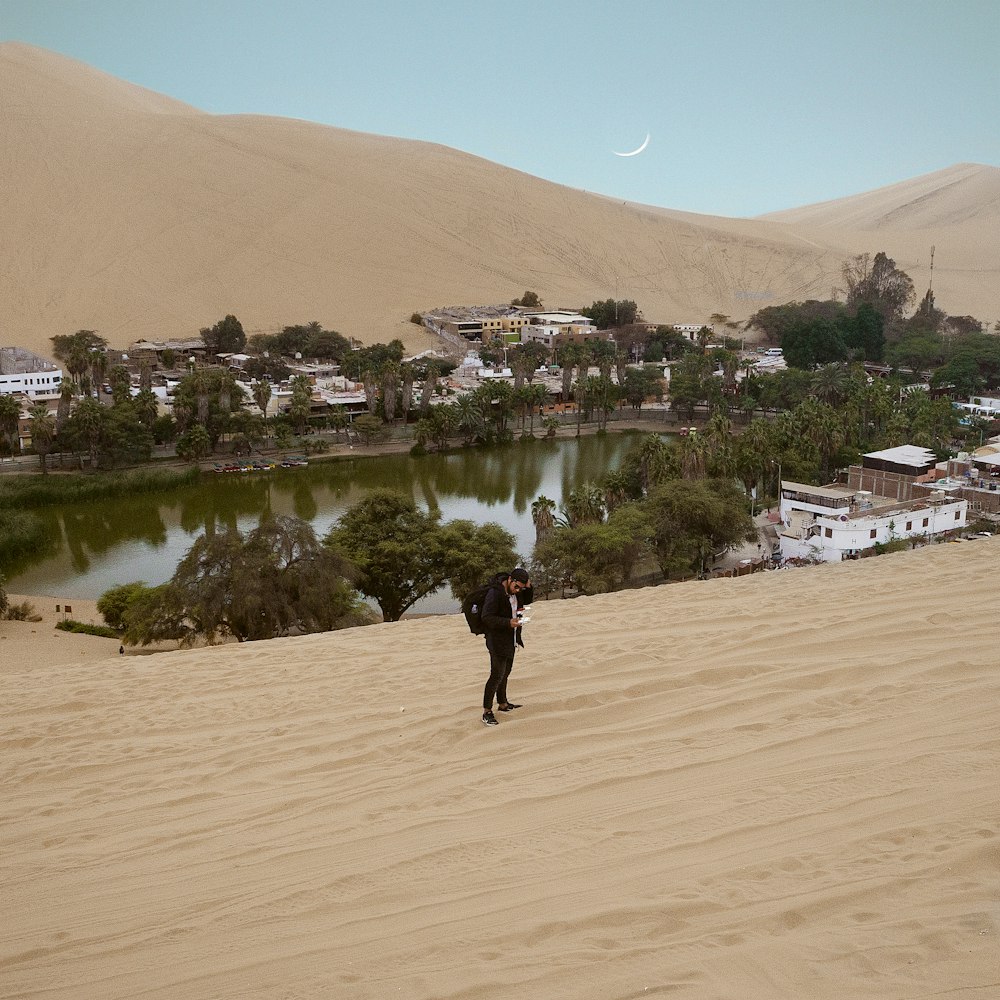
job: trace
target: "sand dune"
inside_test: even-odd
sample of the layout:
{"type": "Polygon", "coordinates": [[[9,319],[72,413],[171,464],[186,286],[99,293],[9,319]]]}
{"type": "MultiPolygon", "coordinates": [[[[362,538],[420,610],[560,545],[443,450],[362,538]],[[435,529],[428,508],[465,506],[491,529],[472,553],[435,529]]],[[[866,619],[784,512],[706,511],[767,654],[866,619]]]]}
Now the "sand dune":
{"type": "Polygon", "coordinates": [[[5,177],[0,200],[0,325],[6,339],[43,351],[53,334],[95,328],[118,347],[136,338],[188,336],[233,311],[251,332],[314,319],[366,341],[401,336],[415,349],[431,342],[406,320],[412,312],[446,304],[505,301],[532,287],[550,305],[578,306],[613,295],[634,297],[648,318],[659,322],[700,321],[716,310],[743,319],[762,305],[829,294],[849,253],[884,249],[925,288],[930,245],[937,243],[935,289],[943,309],[992,319],[1000,314],[1000,247],[981,213],[1000,172],[983,166],[956,186],[937,181],[916,212],[900,212],[894,188],[866,195],[864,219],[881,219],[877,228],[860,228],[852,206],[840,217],[836,205],[813,217],[733,220],[626,203],[560,186],[442,146],[360,133],[287,119],[209,115],[61,56],[18,43],[0,43],[0,159],[5,177]]]}
{"type": "Polygon", "coordinates": [[[995,539],[932,548],[868,561],[536,606],[527,652],[516,661],[513,690],[526,706],[489,731],[477,722],[485,653],[456,615],[297,639],[64,666],[5,661],[0,669],[4,937],[0,950],[0,996],[25,998],[348,998],[616,1000],[656,996],[774,1000],[996,996],[1000,827],[996,804],[1000,685],[994,638],[1000,600],[991,579],[999,544],[995,539]]]}

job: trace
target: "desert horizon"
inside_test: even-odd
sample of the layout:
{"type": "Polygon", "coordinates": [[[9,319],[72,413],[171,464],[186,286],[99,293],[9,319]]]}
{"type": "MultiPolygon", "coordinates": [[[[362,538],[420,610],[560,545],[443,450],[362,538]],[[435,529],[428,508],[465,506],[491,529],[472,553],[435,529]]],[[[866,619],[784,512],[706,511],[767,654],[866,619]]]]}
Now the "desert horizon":
{"type": "Polygon", "coordinates": [[[910,275],[920,295],[929,282],[930,247],[935,246],[934,289],[939,307],[952,314],[972,314],[989,323],[1000,317],[1000,247],[997,242],[1000,167],[960,164],[857,196],[750,218],[721,218],[626,202],[553,183],[444,146],[350,131],[298,120],[252,115],[211,115],[41,48],[0,42],[0,106],[6,179],[3,230],[0,234],[0,321],[5,341],[45,354],[54,334],[93,328],[119,349],[136,340],[186,338],[233,312],[250,334],[314,320],[366,343],[398,337],[413,351],[431,346],[435,338],[407,321],[411,314],[446,305],[505,302],[531,288],[551,307],[579,307],[607,297],[632,297],[650,322],[700,322],[716,311],[742,321],[762,306],[827,296],[840,284],[840,265],[852,254],[885,250],[910,275]]]}

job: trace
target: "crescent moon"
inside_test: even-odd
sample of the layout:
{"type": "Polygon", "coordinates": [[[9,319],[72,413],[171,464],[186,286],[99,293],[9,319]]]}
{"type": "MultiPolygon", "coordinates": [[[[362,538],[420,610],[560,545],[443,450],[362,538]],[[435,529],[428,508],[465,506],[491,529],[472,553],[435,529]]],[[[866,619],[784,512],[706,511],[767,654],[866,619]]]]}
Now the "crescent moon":
{"type": "Polygon", "coordinates": [[[630,152],[623,152],[613,151],[615,156],[624,157],[630,157],[638,155],[646,149],[650,141],[651,135],[647,131],[647,135],[641,145],[636,149],[630,152]]]}

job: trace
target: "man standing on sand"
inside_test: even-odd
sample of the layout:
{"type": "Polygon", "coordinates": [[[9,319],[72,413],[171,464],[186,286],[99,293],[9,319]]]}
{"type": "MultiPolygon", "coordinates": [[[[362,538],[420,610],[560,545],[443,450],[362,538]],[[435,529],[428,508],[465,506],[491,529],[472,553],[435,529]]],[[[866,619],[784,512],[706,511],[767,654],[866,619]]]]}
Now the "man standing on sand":
{"type": "Polygon", "coordinates": [[[522,706],[508,701],[506,686],[512,668],[515,651],[515,640],[519,638],[520,621],[518,616],[519,596],[530,588],[530,579],[526,570],[518,568],[508,573],[501,573],[495,577],[484,599],[481,618],[485,631],[486,646],[490,654],[490,675],[484,690],[482,722],[488,726],[497,726],[498,722],[492,710],[495,696],[499,712],[508,712],[522,706]]]}

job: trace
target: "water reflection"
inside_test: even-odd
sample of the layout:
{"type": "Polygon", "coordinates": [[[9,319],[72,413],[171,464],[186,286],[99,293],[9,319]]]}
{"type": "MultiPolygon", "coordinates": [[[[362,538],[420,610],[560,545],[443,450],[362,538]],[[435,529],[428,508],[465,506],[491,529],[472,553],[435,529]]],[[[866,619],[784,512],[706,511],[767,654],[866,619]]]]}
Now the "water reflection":
{"type": "MultiPolygon", "coordinates": [[[[198,534],[236,528],[246,532],[257,525],[264,511],[306,519],[321,537],[347,508],[374,488],[387,487],[409,492],[418,504],[440,512],[445,521],[463,517],[479,523],[495,520],[516,536],[521,554],[528,555],[535,539],[529,506],[542,492],[558,503],[569,490],[616,467],[636,437],[627,433],[567,440],[537,440],[489,450],[472,449],[415,458],[407,454],[314,463],[308,467],[253,474],[205,475],[198,482],[161,495],[145,495],[41,510],[50,544],[8,569],[8,589],[13,593],[48,594],[94,599],[111,586],[140,579],[152,585],[166,581],[198,534]]],[[[453,610],[446,594],[423,602],[419,610],[453,610]]]]}

